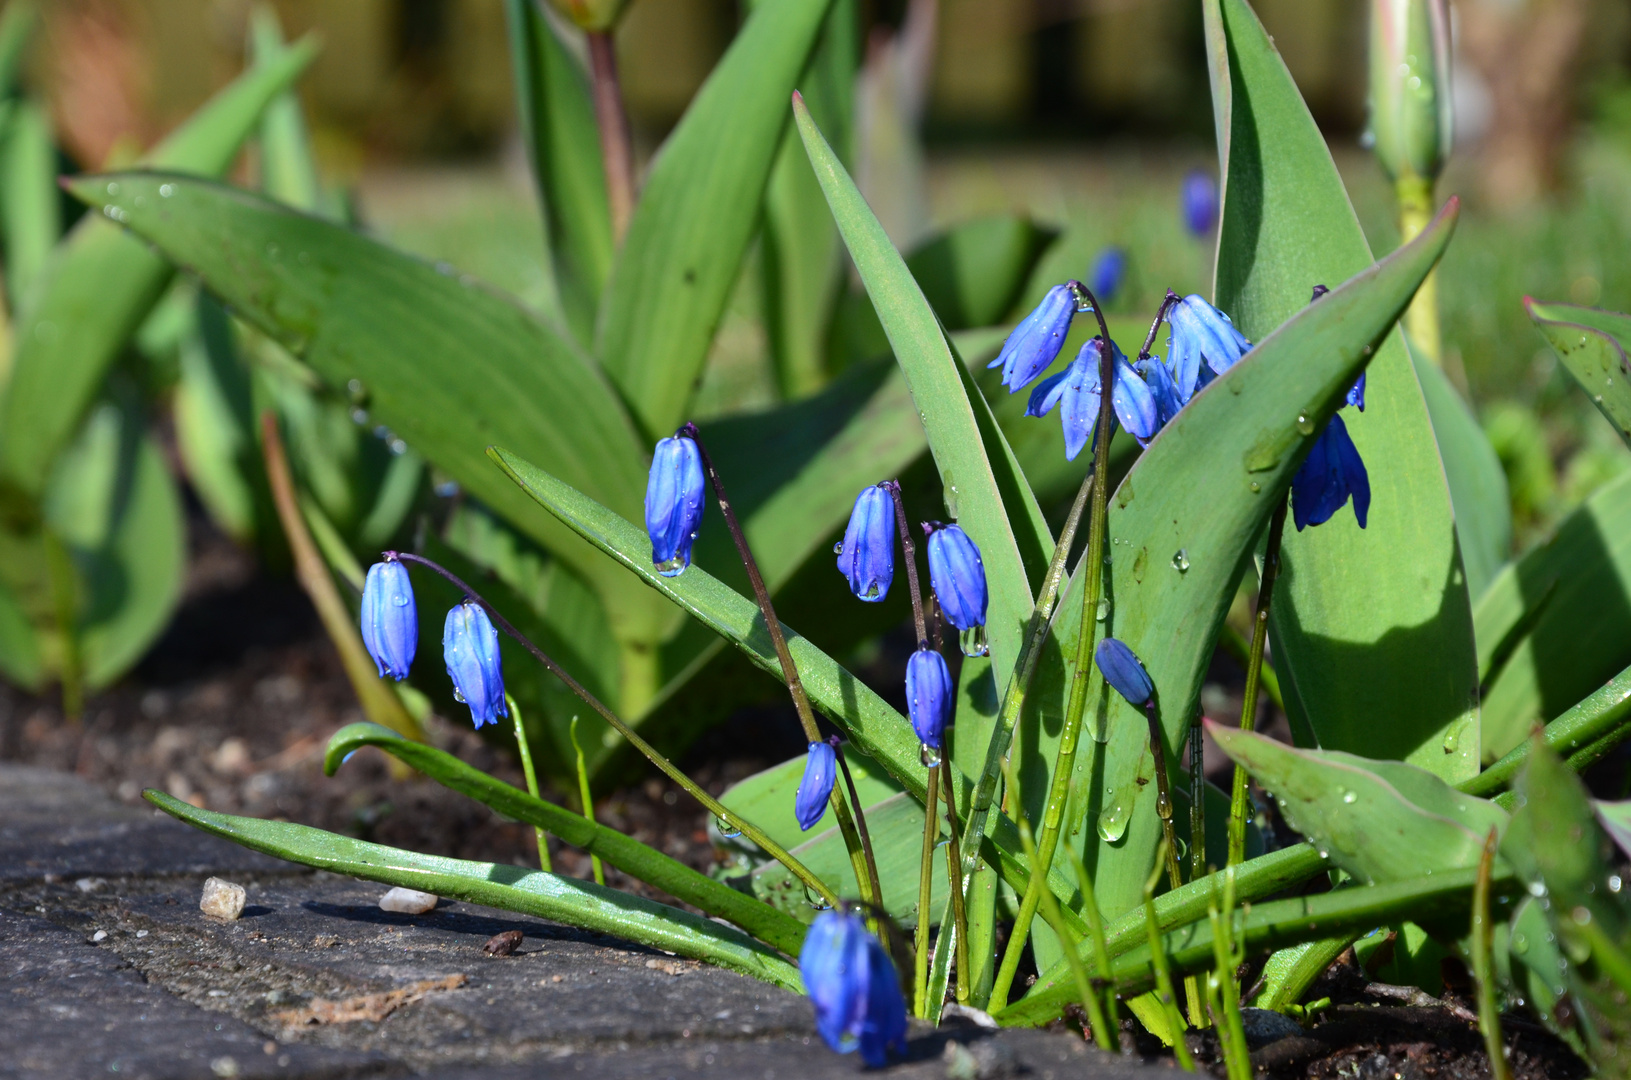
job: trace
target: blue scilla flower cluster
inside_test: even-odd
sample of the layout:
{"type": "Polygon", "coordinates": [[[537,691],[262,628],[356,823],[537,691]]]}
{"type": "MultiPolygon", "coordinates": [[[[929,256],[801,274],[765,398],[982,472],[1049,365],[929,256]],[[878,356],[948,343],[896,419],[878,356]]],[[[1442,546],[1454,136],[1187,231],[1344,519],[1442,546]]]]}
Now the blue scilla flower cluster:
{"type": "Polygon", "coordinates": [[[800,974],[814,1006],[817,1030],[828,1045],[842,1054],[858,1050],[866,1065],[877,1068],[887,1064],[887,1051],[905,1052],[907,1026],[904,999],[896,970],[881,942],[867,929],[863,916],[850,910],[836,909],[822,912],[811,925],[800,953],[800,974]]]}
{"type": "MultiPolygon", "coordinates": [[[[496,722],[498,716],[508,716],[497,633],[484,606],[467,597],[448,611],[443,634],[444,663],[455,688],[455,696],[469,706],[475,727],[496,722]]],[[[361,605],[361,634],[381,678],[405,679],[412,664],[418,643],[418,613],[406,566],[394,552],[387,552],[382,561],[371,566],[366,576],[361,605]]]]}

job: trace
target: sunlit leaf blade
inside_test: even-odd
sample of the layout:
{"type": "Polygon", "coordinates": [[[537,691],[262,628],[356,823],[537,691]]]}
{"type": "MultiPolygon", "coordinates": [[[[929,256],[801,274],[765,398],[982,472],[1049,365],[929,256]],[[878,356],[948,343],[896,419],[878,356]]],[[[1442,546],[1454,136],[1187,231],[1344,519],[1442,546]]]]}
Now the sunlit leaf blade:
{"type": "Polygon", "coordinates": [[[382,425],[526,533],[558,553],[600,588],[623,635],[653,641],[663,621],[675,618],[509,484],[481,452],[493,440],[520,447],[630,515],[639,513],[645,482],[642,446],[609,385],[590,361],[559,333],[495,291],[378,244],[347,229],[291,211],[252,194],[177,175],[126,174],[73,181],[69,189],[94,205],[113,204],[128,227],[195,274],[240,316],[271,335],[341,392],[349,393],[370,424],[382,425]],[[104,194],[109,184],[119,185],[116,197],[104,194]]]}
{"type": "MultiPolygon", "coordinates": [[[[302,210],[318,212],[322,204],[322,190],[299,97],[290,90],[277,96],[265,109],[260,126],[261,188],[274,198],[302,210]]],[[[275,10],[266,3],[254,9],[251,16],[250,39],[252,54],[258,63],[270,63],[285,51],[286,47],[275,10]]]]}
{"type": "Polygon", "coordinates": [[[1631,474],[1607,483],[1565,519],[1554,535],[1507,566],[1481,597],[1475,611],[1481,674],[1484,680],[1483,729],[1485,758],[1500,756],[1520,743],[1533,725],[1557,717],[1631,663],[1631,474]]]}
{"type": "MultiPolygon", "coordinates": [[[[162,293],[173,271],[167,262],[96,215],[86,215],[47,266],[18,322],[14,368],[0,411],[0,481],[30,497],[39,495],[53,460],[72,435],[114,358],[162,293]]],[[[316,53],[308,41],[289,49],[272,63],[251,67],[143,159],[151,167],[218,175],[225,171],[253,130],[265,105],[294,81],[316,53]]],[[[98,208],[117,202],[118,188],[108,191],[112,178],[102,178],[93,198],[98,208]]],[[[155,190],[146,197],[156,203],[155,190]]]]}
{"type": "Polygon", "coordinates": [[[735,929],[673,907],[591,883],[510,865],[483,863],[425,855],[348,838],[303,825],[255,819],[198,809],[151,788],[143,796],[162,810],[195,827],[257,851],[327,871],[536,916],[721,966],[802,993],[796,967],[770,948],[735,929]]]}
{"type": "Polygon", "coordinates": [[[39,20],[38,4],[33,0],[12,0],[0,14],[0,96],[9,96],[15,91],[23,69],[28,48],[39,20]]]}
{"type": "Polygon", "coordinates": [[[1415,367],[1431,419],[1435,440],[1441,456],[1455,514],[1457,534],[1470,597],[1475,603],[1512,555],[1512,527],[1510,497],[1505,473],[1494,449],[1466,402],[1437,365],[1423,362],[1415,367]]]}
{"type": "Polygon", "coordinates": [[[1526,297],[1524,302],[1526,310],[1566,368],[1624,441],[1631,445],[1631,362],[1627,358],[1627,347],[1631,345],[1631,316],[1612,312],[1566,304],[1540,303],[1526,297]]]}
{"type": "Polygon", "coordinates": [[[506,0],[505,6],[522,134],[542,210],[556,290],[563,315],[580,342],[590,342],[601,293],[613,262],[614,250],[598,135],[588,85],[580,65],[560,39],[535,0],[506,0]]]}
{"type": "Polygon", "coordinates": [[[764,0],[754,10],[660,151],[652,167],[606,289],[597,329],[597,355],[650,436],[666,435],[685,418],[690,396],[759,218],[763,194],[787,119],[786,102],[814,46],[832,0],[764,0]]]}
{"type": "Polygon", "coordinates": [[[13,108],[0,136],[0,226],[4,235],[6,288],[14,311],[22,307],[30,289],[43,270],[61,234],[60,194],[55,183],[57,160],[49,119],[41,107],[31,102],[20,102],[13,108]]]}
{"type": "MultiPolygon", "coordinates": [[[[1477,684],[1470,601],[1457,543],[1451,499],[1423,394],[1401,335],[1390,335],[1368,370],[1366,412],[1346,414],[1347,427],[1368,468],[1373,499],[1366,530],[1358,529],[1350,508],[1306,531],[1286,530],[1284,578],[1275,598],[1272,632],[1277,671],[1325,747],[1413,761],[1453,781],[1474,774],[1478,765],[1477,684]]],[[[1312,286],[1346,279],[1371,263],[1371,254],[1327,147],[1274,45],[1245,0],[1206,0],[1204,11],[1224,178],[1215,299],[1249,338],[1258,339],[1309,302],[1312,286]]]]}
{"type": "Polygon", "coordinates": [[[799,99],[794,100],[794,112],[806,148],[850,254],[877,311],[917,409],[943,484],[947,513],[961,525],[981,551],[989,586],[988,641],[998,684],[1005,684],[1019,653],[1021,633],[1033,607],[1032,579],[1039,580],[1054,546],[1033,496],[984,401],[952,348],[916,281],[799,99]],[[988,454],[988,441],[999,450],[994,460],[988,454]]]}

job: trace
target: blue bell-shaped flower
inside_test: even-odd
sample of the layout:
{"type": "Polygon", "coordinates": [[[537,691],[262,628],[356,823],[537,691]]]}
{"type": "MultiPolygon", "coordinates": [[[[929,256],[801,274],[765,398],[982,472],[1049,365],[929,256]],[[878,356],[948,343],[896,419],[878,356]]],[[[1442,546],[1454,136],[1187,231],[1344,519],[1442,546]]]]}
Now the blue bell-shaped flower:
{"type": "Polygon", "coordinates": [[[896,532],[896,515],[891,492],[884,484],[864,488],[856,498],[844,537],[837,551],[837,566],[847,579],[852,593],[864,602],[881,602],[886,598],[892,581],[896,532]]]}
{"type": "Polygon", "coordinates": [[[1150,356],[1137,363],[1134,368],[1143,379],[1153,398],[1157,409],[1158,427],[1163,427],[1173,419],[1183,407],[1184,403],[1181,399],[1169,368],[1158,356],[1150,356]]]}
{"type": "Polygon", "coordinates": [[[985,625],[988,602],[988,588],[982,560],[978,547],[958,525],[927,522],[922,525],[927,537],[927,552],[932,590],[947,621],[961,632],[985,625]]]}
{"type": "Polygon", "coordinates": [[[809,929],[800,953],[800,975],[814,1006],[817,1031],[832,1049],[842,1054],[857,1050],[870,1068],[886,1065],[888,1049],[904,1052],[906,1044],[906,1013],[896,971],[880,942],[867,930],[862,916],[843,910],[830,910],[818,915],[809,929]]]}
{"type": "Polygon", "coordinates": [[[1203,362],[1213,375],[1221,375],[1251,349],[1251,342],[1234,327],[1228,316],[1198,295],[1192,293],[1171,306],[1168,315],[1171,370],[1182,401],[1188,402],[1198,385],[1204,385],[1201,368],[1203,362]]]}
{"type": "Polygon", "coordinates": [[[372,565],[366,575],[361,604],[360,621],[362,638],[369,654],[375,661],[379,676],[401,680],[407,676],[415,655],[418,639],[417,610],[406,566],[395,557],[388,556],[384,561],[372,565]]]}
{"type": "Polygon", "coordinates": [[[678,576],[688,567],[704,508],[706,485],[699,448],[693,439],[683,434],[659,440],[654,451],[645,500],[646,525],[652,544],[652,561],[659,574],[666,577],[678,576]]]}
{"type": "Polygon", "coordinates": [[[1206,237],[1217,224],[1219,209],[1219,194],[1217,184],[1210,173],[1200,169],[1194,169],[1185,176],[1181,189],[1181,210],[1186,227],[1197,237],[1206,237]]]}
{"type": "Polygon", "coordinates": [[[1356,407],[1362,413],[1365,408],[1365,402],[1366,372],[1361,372],[1356,382],[1345,395],[1345,404],[1356,407]]]}
{"type": "MultiPolygon", "coordinates": [[[[1043,417],[1057,405],[1061,405],[1061,421],[1068,460],[1073,460],[1093,440],[1100,407],[1100,372],[1102,339],[1096,336],[1083,345],[1077,356],[1065,370],[1037,385],[1029,400],[1026,415],[1043,417]]],[[[1142,442],[1153,436],[1159,427],[1157,406],[1148,386],[1142,381],[1116,345],[1111,343],[1116,384],[1112,389],[1112,404],[1121,423],[1142,442]]]]}
{"type": "Polygon", "coordinates": [[[819,821],[825,812],[836,778],[836,751],[832,745],[824,741],[809,742],[806,766],[795,796],[795,814],[801,829],[807,831],[819,821]]]}
{"type": "Polygon", "coordinates": [[[1114,357],[1114,378],[1111,397],[1112,406],[1121,425],[1143,445],[1153,438],[1161,426],[1158,405],[1149,387],[1117,348],[1114,357]]]}
{"type": "Polygon", "coordinates": [[[1053,362],[1062,347],[1079,304],[1078,294],[1079,282],[1072,281],[1051,288],[1037,307],[1010,334],[996,359],[989,364],[989,368],[1002,367],[1002,381],[1012,394],[1025,386],[1053,362]]]}
{"type": "Polygon", "coordinates": [[[1109,305],[1120,288],[1125,275],[1127,259],[1126,252],[1120,247],[1112,246],[1103,250],[1094,261],[1090,275],[1090,287],[1093,294],[1100,304],[1109,305]]]}
{"type": "Polygon", "coordinates": [[[910,721],[921,743],[933,751],[941,748],[944,731],[950,721],[955,695],[948,667],[940,653],[927,647],[921,647],[909,658],[906,670],[906,692],[910,721]]]}
{"type": "Polygon", "coordinates": [[[444,661],[458,698],[468,704],[476,729],[509,714],[505,702],[501,660],[497,633],[486,611],[468,597],[450,610],[445,621],[443,639],[444,661]]]}
{"type": "Polygon", "coordinates": [[[1325,430],[1315,442],[1292,481],[1291,496],[1293,519],[1298,530],[1327,522],[1351,496],[1356,519],[1361,529],[1366,526],[1370,501],[1370,490],[1367,470],[1340,416],[1333,415],[1325,430]]]}
{"type": "Polygon", "coordinates": [[[1139,659],[1125,643],[1113,637],[1108,637],[1100,641],[1095,651],[1096,664],[1108,683],[1131,704],[1136,707],[1143,707],[1153,696],[1153,684],[1139,659]]]}

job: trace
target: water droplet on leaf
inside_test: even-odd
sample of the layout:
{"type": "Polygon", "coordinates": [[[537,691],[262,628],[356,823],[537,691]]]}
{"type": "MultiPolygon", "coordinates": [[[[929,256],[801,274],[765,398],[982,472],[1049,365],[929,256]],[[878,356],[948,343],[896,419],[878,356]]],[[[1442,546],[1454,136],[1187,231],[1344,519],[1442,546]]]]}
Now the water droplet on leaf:
{"type": "Polygon", "coordinates": [[[1187,549],[1180,549],[1174,555],[1171,561],[1172,567],[1181,573],[1186,573],[1190,567],[1190,563],[1187,553],[1187,549]]]}

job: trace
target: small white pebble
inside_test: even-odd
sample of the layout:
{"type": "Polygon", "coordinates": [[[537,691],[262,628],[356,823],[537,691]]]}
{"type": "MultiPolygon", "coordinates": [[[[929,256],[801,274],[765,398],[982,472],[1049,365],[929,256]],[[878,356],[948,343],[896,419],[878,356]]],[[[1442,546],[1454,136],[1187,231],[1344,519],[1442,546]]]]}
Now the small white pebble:
{"type": "Polygon", "coordinates": [[[145,930],[138,930],[135,935],[138,939],[148,936],[149,931],[145,930]]]}
{"type": "Polygon", "coordinates": [[[94,942],[98,943],[104,940],[108,937],[108,933],[104,930],[97,930],[93,935],[91,939],[94,942]]]}
{"type": "Polygon", "coordinates": [[[229,921],[237,920],[244,910],[246,899],[246,891],[242,886],[212,876],[204,884],[199,908],[207,915],[229,921]]]}
{"type": "Polygon", "coordinates": [[[422,914],[433,910],[440,899],[435,895],[401,887],[393,887],[379,900],[379,907],[386,911],[409,914],[422,914]]]}
{"type": "Polygon", "coordinates": [[[82,893],[90,894],[100,891],[105,888],[107,883],[105,879],[98,877],[84,877],[76,880],[75,885],[76,889],[82,893]]]}

